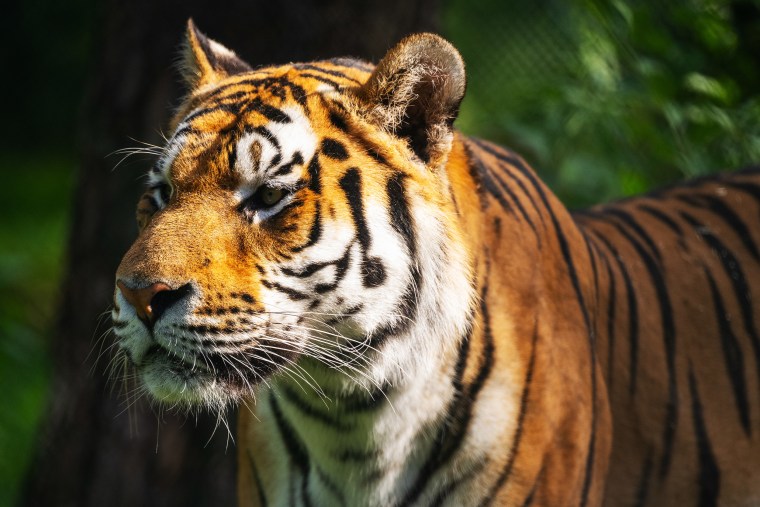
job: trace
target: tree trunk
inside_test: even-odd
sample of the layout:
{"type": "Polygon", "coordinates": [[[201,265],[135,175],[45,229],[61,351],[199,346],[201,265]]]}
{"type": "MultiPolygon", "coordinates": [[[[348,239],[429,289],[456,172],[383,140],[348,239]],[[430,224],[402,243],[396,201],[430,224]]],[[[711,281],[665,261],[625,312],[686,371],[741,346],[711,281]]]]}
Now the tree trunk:
{"type": "Polygon", "coordinates": [[[128,410],[116,381],[108,383],[106,372],[113,338],[107,332],[116,265],[137,233],[133,210],[150,160],[133,157],[114,170],[118,157],[111,156],[114,150],[136,144],[132,139],[161,145],[160,130],[180,95],[178,71],[174,68],[187,17],[192,16],[203,31],[228,46],[254,66],[336,56],[359,56],[374,61],[406,33],[436,29],[438,0],[376,0],[360,6],[351,1],[285,0],[280,2],[236,1],[237,5],[204,3],[194,0],[170,2],[112,0],[104,17],[81,124],[81,163],[70,236],[68,269],[61,293],[60,315],[52,346],[54,369],[48,411],[21,499],[23,506],[70,506],[234,505],[234,444],[227,445],[227,429],[215,429],[216,417],[202,414],[197,417],[162,413],[141,399],[128,410]]]}

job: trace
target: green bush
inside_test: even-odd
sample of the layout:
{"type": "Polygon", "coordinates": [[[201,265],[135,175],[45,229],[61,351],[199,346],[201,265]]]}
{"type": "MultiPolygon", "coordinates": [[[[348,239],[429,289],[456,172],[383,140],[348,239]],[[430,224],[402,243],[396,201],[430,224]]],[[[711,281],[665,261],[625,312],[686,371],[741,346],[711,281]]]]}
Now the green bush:
{"type": "Polygon", "coordinates": [[[469,88],[458,126],[467,133],[498,140],[521,152],[571,207],[641,192],[664,182],[750,164],[760,160],[760,65],[760,3],[687,0],[680,2],[604,2],[600,0],[480,2],[449,1],[444,20],[445,32],[461,50],[468,66],[469,88]]]}

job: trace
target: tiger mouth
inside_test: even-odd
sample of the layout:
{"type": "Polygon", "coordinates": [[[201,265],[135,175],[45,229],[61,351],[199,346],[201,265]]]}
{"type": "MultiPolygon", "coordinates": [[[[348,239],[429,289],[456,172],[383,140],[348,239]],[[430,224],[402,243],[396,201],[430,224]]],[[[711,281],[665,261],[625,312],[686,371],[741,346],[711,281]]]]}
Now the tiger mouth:
{"type": "Polygon", "coordinates": [[[152,363],[160,362],[172,373],[179,375],[185,375],[197,373],[213,373],[204,361],[198,360],[197,356],[193,355],[191,359],[177,353],[158,344],[153,344],[145,353],[140,364],[136,365],[140,368],[152,363]]]}
{"type": "MultiPolygon", "coordinates": [[[[239,354],[206,351],[202,354],[192,353],[183,354],[154,343],[145,353],[138,364],[133,362],[136,366],[144,383],[156,398],[164,402],[175,403],[179,402],[191,405],[204,404],[221,400],[234,400],[250,395],[255,387],[276,372],[285,361],[256,360],[252,357],[239,354]]],[[[297,355],[294,351],[288,360],[295,360],[297,355]]]]}

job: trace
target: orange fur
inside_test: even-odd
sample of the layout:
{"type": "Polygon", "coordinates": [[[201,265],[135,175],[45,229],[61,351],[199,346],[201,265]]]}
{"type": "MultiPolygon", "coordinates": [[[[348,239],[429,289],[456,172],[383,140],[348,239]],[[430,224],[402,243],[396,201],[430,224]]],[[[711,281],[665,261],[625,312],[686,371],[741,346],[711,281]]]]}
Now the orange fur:
{"type": "MultiPolygon", "coordinates": [[[[175,127],[188,132],[166,172],[172,196],[161,204],[152,188],[137,207],[142,232],[120,265],[116,279],[139,287],[160,281],[174,288],[192,283],[196,300],[180,317],[217,316],[194,336],[219,344],[267,313],[271,290],[283,291],[293,302],[308,298],[316,309],[327,302],[327,285],[313,293],[274,287],[272,270],[290,270],[295,278],[333,267],[361,278],[369,292],[376,286],[370,272],[381,260],[381,277],[394,273],[391,257],[377,257],[391,246],[375,244],[380,224],[391,223],[389,238],[406,238],[407,257],[430,246],[418,239],[438,222],[420,223],[402,208],[443,219],[441,278],[421,277],[415,290],[462,276],[474,294],[446,292],[439,302],[441,318],[460,307],[466,309],[458,336],[419,346],[436,357],[432,371],[420,368],[363,392],[340,382],[340,375],[293,344],[279,346],[328,395],[326,399],[292,390],[295,384],[276,371],[249,377],[234,364],[226,388],[231,398],[247,404],[240,412],[238,491],[241,505],[259,505],[283,494],[339,498],[345,503],[409,504],[584,505],[672,505],[677,502],[736,505],[760,501],[756,486],[760,452],[751,436],[760,430],[758,355],[753,355],[752,326],[760,326],[756,304],[749,294],[760,280],[757,252],[760,175],[756,172],[723,176],[571,215],[518,156],[488,143],[469,139],[450,129],[464,90],[464,68],[456,51],[442,39],[425,33],[402,41],[374,70],[360,62],[319,62],[239,72],[243,64],[225,53],[214,60],[209,41],[189,26],[190,76],[194,89],[176,116],[175,127]],[[251,225],[234,193],[249,184],[230,163],[243,134],[265,127],[290,108],[302,109],[318,142],[319,182],[307,159],[293,169],[307,185],[292,192],[294,206],[251,225]],[[366,458],[351,477],[330,477],[321,445],[353,445],[370,456],[384,456],[384,449],[373,447],[391,421],[407,416],[425,420],[404,458],[413,463],[385,493],[380,484],[395,473],[394,465],[366,458]],[[344,228],[357,235],[344,254],[358,264],[351,245],[363,247],[363,269],[341,268],[339,260],[299,261],[303,252],[324,235],[344,228]],[[448,407],[429,421],[406,401],[417,379],[440,378],[419,401],[448,407]],[[303,436],[322,423],[340,430],[312,440],[303,436]],[[352,192],[351,177],[360,178],[358,194],[352,192]],[[351,406],[371,406],[371,416],[351,406]],[[353,486],[372,480],[379,486],[353,486]]],[[[351,334],[357,325],[348,317],[313,332],[314,339],[351,334]]],[[[264,140],[247,151],[254,167],[266,159],[264,140]]],[[[267,336],[251,340],[251,350],[267,345],[267,336]]],[[[383,359],[367,349],[366,364],[383,359]]]]}

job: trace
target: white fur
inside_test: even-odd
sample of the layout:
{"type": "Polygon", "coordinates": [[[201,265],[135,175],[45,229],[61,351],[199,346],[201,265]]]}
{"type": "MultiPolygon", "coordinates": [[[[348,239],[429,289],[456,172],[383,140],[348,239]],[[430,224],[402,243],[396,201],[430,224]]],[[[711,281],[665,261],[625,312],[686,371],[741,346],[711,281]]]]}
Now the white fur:
{"type": "MultiPolygon", "coordinates": [[[[235,170],[240,174],[242,181],[241,191],[257,187],[265,183],[270,183],[270,179],[276,170],[291,161],[296,152],[300,152],[305,164],[313,157],[317,147],[317,138],[308,120],[300,109],[295,107],[286,107],[281,110],[291,118],[291,123],[281,123],[271,122],[265,126],[278,141],[280,150],[266,137],[256,132],[246,133],[238,142],[236,148],[236,163],[235,170]],[[253,161],[251,155],[251,148],[254,143],[258,143],[261,149],[259,160],[253,161]],[[281,157],[277,166],[273,163],[275,156],[279,153],[281,157]]],[[[295,170],[289,175],[277,179],[282,186],[295,183],[299,176],[299,171],[295,170]]]]}
{"type": "MultiPolygon", "coordinates": [[[[411,185],[406,191],[415,228],[416,260],[422,283],[417,292],[418,303],[413,323],[401,335],[389,337],[380,350],[368,350],[365,345],[379,329],[402,318],[395,313],[415,269],[403,238],[391,225],[387,203],[368,190],[374,182],[365,182],[363,189],[364,213],[371,240],[367,253],[362,251],[353,223],[332,218],[322,209],[322,236],[316,244],[303,250],[282,266],[264,266],[267,281],[310,295],[317,284],[333,282],[337,268],[327,267],[307,278],[287,276],[285,268],[296,272],[313,263],[335,262],[349,249],[351,261],[338,289],[318,297],[320,306],[314,314],[307,313],[311,298],[296,302],[282,292],[262,286],[258,296],[265,309],[260,328],[218,339],[216,351],[234,351],[242,342],[256,343],[267,330],[295,326],[286,339],[306,356],[323,353],[319,367],[302,360],[298,365],[286,364],[286,370],[259,387],[259,399],[266,399],[270,382],[284,414],[307,447],[310,458],[343,490],[348,505],[387,505],[414,480],[425,456],[436,443],[432,439],[454,394],[450,379],[460,339],[464,334],[475,296],[469,278],[469,262],[444,209],[425,201],[411,185]],[[302,415],[279,394],[283,382],[303,386],[308,393],[323,389],[336,393],[353,394],[383,386],[392,386],[390,401],[372,415],[355,415],[355,432],[340,433],[302,415]],[[332,450],[357,447],[378,451],[377,463],[388,470],[371,488],[362,490],[360,476],[369,473],[372,462],[354,471],[331,458],[332,450]],[[362,256],[380,258],[387,278],[381,286],[372,289],[362,285],[362,256]],[[360,304],[364,310],[331,328],[321,323],[360,304]],[[298,325],[298,315],[307,317],[298,325]]],[[[264,184],[288,188],[305,175],[305,167],[295,168],[287,175],[274,178],[273,174],[299,151],[306,166],[317,150],[318,139],[304,114],[296,106],[284,110],[293,121],[285,124],[271,122],[267,125],[281,148],[280,164],[273,164],[276,146],[258,133],[245,134],[238,143],[236,168],[242,183],[234,194],[239,203],[264,184]],[[250,157],[253,142],[261,146],[259,161],[250,157]]],[[[164,363],[156,362],[143,371],[144,380],[154,395],[169,402],[203,403],[216,407],[230,399],[204,368],[190,368],[197,375],[187,384],[167,373],[164,363]]],[[[191,337],[181,347],[168,326],[177,323],[217,324],[217,317],[191,315],[197,301],[190,300],[167,311],[156,326],[156,340],[177,356],[165,358],[187,364],[202,357],[202,345],[191,337]]],[[[147,350],[148,332],[141,332],[135,313],[117,291],[116,298],[121,311],[114,318],[130,322],[121,332],[122,346],[138,357],[147,350]]],[[[478,455],[477,449],[487,449],[497,434],[487,416],[474,422],[478,435],[469,436],[464,445],[470,457],[478,455]]],[[[282,443],[275,437],[266,445],[276,450],[271,457],[274,461],[264,473],[297,480],[282,443]]],[[[289,487],[284,480],[272,480],[266,494],[271,505],[286,505],[289,487]]],[[[335,500],[313,472],[309,478],[308,489],[323,505],[335,500]]],[[[257,404],[255,411],[272,436],[278,435],[268,401],[257,404]]],[[[184,139],[171,139],[163,165],[167,169],[181,148],[184,139]]],[[[279,205],[257,214],[252,227],[279,212],[288,202],[285,198],[279,205]]],[[[498,396],[485,387],[482,396],[498,396]]],[[[464,469],[472,464],[457,461],[464,469]]]]}

